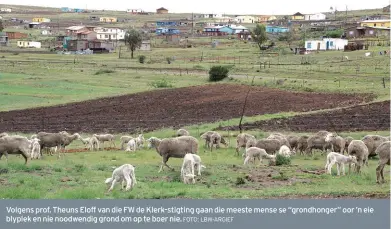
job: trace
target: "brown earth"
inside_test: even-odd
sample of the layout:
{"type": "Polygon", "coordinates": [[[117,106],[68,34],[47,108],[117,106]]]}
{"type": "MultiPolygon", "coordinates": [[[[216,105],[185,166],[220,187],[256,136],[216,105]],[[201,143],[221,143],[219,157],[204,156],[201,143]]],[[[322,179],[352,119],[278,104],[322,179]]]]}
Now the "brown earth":
{"type": "MultiPolygon", "coordinates": [[[[390,130],[390,101],[385,101],[383,102],[379,102],[366,105],[360,105],[349,108],[332,111],[313,114],[296,116],[289,118],[280,118],[255,122],[253,123],[246,123],[242,125],[243,130],[260,129],[266,131],[274,131],[279,130],[305,132],[315,132],[321,130],[344,131],[373,131],[390,130]]],[[[217,129],[221,130],[239,130],[238,126],[231,126],[227,127],[223,127],[217,129]]]]}
{"type": "MultiPolygon", "coordinates": [[[[0,112],[0,132],[36,132],[41,131],[54,132],[66,130],[72,132],[125,132],[134,133],[141,130],[150,131],[167,127],[179,127],[188,125],[212,122],[240,117],[245,96],[250,86],[229,84],[215,84],[213,85],[196,86],[184,88],[157,90],[128,95],[98,99],[56,106],[4,112],[0,112]]],[[[374,99],[374,95],[335,94],[300,92],[293,92],[254,86],[251,90],[245,113],[246,116],[295,111],[300,112],[354,105],[374,99]]]]}

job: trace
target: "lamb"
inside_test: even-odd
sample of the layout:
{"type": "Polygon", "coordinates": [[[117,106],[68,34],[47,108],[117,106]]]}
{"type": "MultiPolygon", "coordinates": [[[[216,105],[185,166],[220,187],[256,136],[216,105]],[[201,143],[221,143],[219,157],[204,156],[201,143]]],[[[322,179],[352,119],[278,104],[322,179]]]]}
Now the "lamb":
{"type": "Polygon", "coordinates": [[[332,146],[331,142],[326,142],[326,140],[327,136],[331,136],[332,134],[332,133],[325,131],[319,131],[319,132],[312,136],[308,138],[307,143],[308,144],[306,149],[305,151],[307,155],[312,154],[310,155],[314,154],[312,152],[313,149],[317,149],[322,150],[322,156],[324,152],[329,149],[332,151],[332,146]]]}
{"type": "Polygon", "coordinates": [[[100,142],[103,144],[103,147],[102,147],[104,150],[104,144],[107,140],[109,143],[109,148],[112,144],[114,148],[115,146],[115,136],[111,134],[105,134],[97,135],[99,134],[94,134],[93,137],[96,137],[99,141],[100,142]]]}
{"type": "Polygon", "coordinates": [[[136,151],[137,147],[137,144],[136,139],[130,139],[127,144],[127,147],[125,151],[127,152],[132,151],[132,152],[136,151]]]}
{"type": "Polygon", "coordinates": [[[136,147],[138,148],[142,148],[144,144],[145,140],[143,134],[141,134],[135,139],[136,143],[136,147]]]}
{"type": "Polygon", "coordinates": [[[83,143],[86,146],[84,147],[88,147],[90,151],[93,151],[94,149],[99,150],[99,142],[97,138],[95,137],[90,137],[86,138],[80,138],[80,139],[83,143]]]}
{"type": "Polygon", "coordinates": [[[276,139],[262,139],[258,140],[251,140],[246,143],[246,149],[252,147],[257,147],[263,149],[269,154],[275,154],[275,152],[279,150],[282,145],[280,141],[276,139]]]}
{"type": "Polygon", "coordinates": [[[345,174],[345,164],[349,164],[349,167],[352,163],[357,164],[357,160],[356,156],[352,156],[350,155],[346,156],[342,154],[335,152],[329,152],[327,156],[325,168],[326,172],[328,172],[331,176],[331,170],[334,164],[337,164],[337,175],[340,176],[340,168],[342,165],[342,172],[344,176],[345,174]]]}
{"type": "Polygon", "coordinates": [[[124,145],[128,143],[130,139],[134,139],[133,138],[132,136],[122,136],[120,137],[121,145],[121,150],[125,149],[124,148],[124,145]]]}
{"type": "Polygon", "coordinates": [[[386,141],[388,142],[384,142],[378,147],[377,148],[375,152],[378,156],[379,154],[379,163],[376,169],[376,182],[380,184],[380,183],[384,183],[385,179],[384,178],[384,171],[383,171],[386,164],[389,165],[390,165],[390,147],[391,149],[390,141],[386,141]],[[381,181],[380,179],[381,176],[381,181]]]}
{"type": "Polygon", "coordinates": [[[332,134],[330,134],[326,136],[325,141],[331,143],[332,145],[332,150],[336,152],[339,152],[340,154],[344,154],[345,146],[346,143],[344,138],[340,137],[341,136],[336,136],[332,134]]]}
{"type": "Polygon", "coordinates": [[[196,163],[192,154],[188,153],[184,156],[181,170],[181,177],[184,183],[186,184],[195,183],[195,178],[196,176],[194,172],[194,168],[196,163]]]}
{"type": "Polygon", "coordinates": [[[174,171],[174,169],[167,165],[167,161],[168,161],[170,157],[175,158],[183,158],[186,153],[190,153],[197,154],[198,148],[199,143],[197,139],[191,136],[180,136],[180,137],[160,139],[152,137],[147,140],[149,143],[149,148],[154,147],[159,155],[162,157],[162,162],[159,170],[159,174],[163,170],[163,166],[165,166],[174,171]]]}
{"type": "Polygon", "coordinates": [[[244,163],[244,165],[248,164],[248,163],[250,159],[255,161],[256,158],[258,158],[260,162],[260,164],[262,163],[262,159],[265,158],[269,159],[270,160],[275,160],[276,157],[277,156],[268,154],[265,150],[257,147],[248,147],[250,148],[246,148],[244,163]]]}
{"type": "Polygon", "coordinates": [[[225,140],[220,134],[216,132],[217,133],[214,133],[210,136],[209,147],[212,152],[212,148],[215,146],[216,149],[220,147],[220,144],[222,144],[226,146],[228,146],[227,142],[225,140]]]}
{"type": "Polygon", "coordinates": [[[115,169],[112,174],[112,177],[106,179],[104,183],[109,184],[111,183],[111,185],[107,192],[111,192],[113,190],[114,186],[117,182],[121,182],[121,191],[124,187],[125,180],[126,182],[126,187],[125,191],[129,191],[127,190],[132,189],[137,183],[135,173],[135,167],[130,164],[125,164],[115,169]]]}
{"type": "Polygon", "coordinates": [[[376,156],[376,154],[375,152],[377,148],[378,147],[384,142],[388,141],[390,140],[386,137],[385,137],[378,135],[366,135],[361,139],[367,147],[368,149],[369,156],[370,158],[376,156]]]}
{"type": "Polygon", "coordinates": [[[291,147],[289,143],[289,142],[285,136],[286,135],[284,135],[280,133],[274,133],[270,135],[265,139],[276,139],[280,141],[282,145],[286,145],[290,150],[291,148],[291,147]]]}
{"type": "Polygon", "coordinates": [[[277,154],[281,155],[285,157],[291,157],[289,156],[293,155],[297,153],[295,151],[291,151],[288,147],[289,146],[283,145],[282,145],[279,150],[277,154]]]}
{"type": "Polygon", "coordinates": [[[31,160],[31,152],[33,145],[32,146],[33,141],[26,138],[26,137],[19,136],[15,135],[17,136],[5,136],[1,138],[0,139],[0,160],[3,155],[7,156],[6,157],[6,162],[8,162],[8,154],[21,154],[25,160],[25,165],[27,165],[29,161],[30,158],[31,160]]]}
{"type": "Polygon", "coordinates": [[[255,137],[252,135],[245,133],[241,133],[237,136],[236,147],[236,155],[239,155],[239,151],[241,148],[245,148],[247,143],[250,139],[255,140],[255,137]]]}
{"type": "MultiPolygon", "coordinates": [[[[369,152],[367,147],[363,141],[359,140],[352,140],[348,147],[348,155],[351,155],[356,156],[357,160],[357,162],[355,168],[357,173],[361,172],[360,171],[360,169],[363,164],[368,162],[368,158],[369,152]]],[[[349,174],[351,170],[351,164],[349,164],[349,174]]]]}
{"type": "Polygon", "coordinates": [[[190,134],[187,130],[183,129],[179,129],[176,134],[178,137],[181,136],[190,136],[190,134]]]}
{"type": "Polygon", "coordinates": [[[41,157],[40,146],[39,142],[40,140],[36,138],[35,138],[30,141],[32,141],[32,145],[31,156],[30,154],[31,159],[40,159],[41,157]]]}
{"type": "Polygon", "coordinates": [[[195,163],[195,167],[197,167],[198,176],[201,176],[201,168],[207,168],[203,165],[202,165],[200,156],[196,154],[190,154],[193,156],[195,163]]]}
{"type": "Polygon", "coordinates": [[[298,136],[290,135],[289,135],[286,137],[291,147],[291,149],[297,151],[298,142],[299,138],[298,136]]]}
{"type": "Polygon", "coordinates": [[[309,136],[305,135],[301,136],[300,136],[297,141],[297,146],[296,150],[300,152],[300,155],[303,155],[308,145],[308,140],[309,136]]]}

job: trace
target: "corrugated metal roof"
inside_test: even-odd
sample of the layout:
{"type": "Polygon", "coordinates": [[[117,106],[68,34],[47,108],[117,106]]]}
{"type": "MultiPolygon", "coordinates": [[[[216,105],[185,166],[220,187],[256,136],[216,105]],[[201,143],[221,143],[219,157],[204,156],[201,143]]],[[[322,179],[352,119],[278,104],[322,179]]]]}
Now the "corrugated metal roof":
{"type": "Polygon", "coordinates": [[[79,30],[85,28],[85,26],[70,26],[72,27],[68,27],[67,30],[79,30]]]}

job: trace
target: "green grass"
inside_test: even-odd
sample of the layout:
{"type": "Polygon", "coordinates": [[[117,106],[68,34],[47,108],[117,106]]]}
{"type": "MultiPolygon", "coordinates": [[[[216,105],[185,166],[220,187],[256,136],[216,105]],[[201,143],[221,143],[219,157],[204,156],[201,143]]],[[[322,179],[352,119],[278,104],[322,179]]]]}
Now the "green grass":
{"type": "MultiPolygon", "coordinates": [[[[300,170],[318,171],[324,169],[325,156],[319,156],[319,160],[307,160],[303,157],[297,156],[292,159],[290,166],[272,167],[266,167],[267,162],[263,161],[264,165],[258,168],[252,165],[242,166],[243,160],[239,157],[234,157],[234,148],[222,149],[212,152],[204,152],[201,145],[199,153],[206,167],[202,176],[198,177],[196,185],[186,185],[180,182],[179,177],[180,159],[170,159],[168,164],[174,167],[176,171],[170,171],[166,169],[161,173],[157,173],[161,157],[153,150],[144,149],[132,154],[121,151],[111,152],[72,153],[59,160],[55,157],[47,156],[42,160],[33,160],[29,166],[24,166],[21,158],[10,156],[9,163],[5,163],[4,159],[0,161],[0,165],[2,192],[0,192],[0,198],[15,199],[91,199],[99,198],[106,199],[133,199],[200,198],[204,199],[217,198],[262,198],[297,195],[303,195],[316,196],[325,194],[334,196],[339,195],[359,196],[370,193],[383,194],[389,193],[388,184],[376,185],[375,168],[378,160],[369,160],[369,168],[364,169],[363,174],[359,175],[336,176],[336,168],[333,168],[333,176],[323,174],[317,175],[301,172],[300,170]],[[138,183],[132,191],[126,192],[120,191],[119,183],[111,194],[105,195],[107,187],[104,183],[105,178],[110,177],[114,167],[128,163],[136,166],[136,175],[138,183]],[[245,178],[248,173],[255,177],[262,176],[264,180],[251,181],[245,178]],[[262,173],[270,173],[270,177],[264,174],[262,173]],[[287,184],[292,181],[292,185],[287,184]]],[[[386,179],[389,179],[388,171],[386,167],[386,179]]]]}

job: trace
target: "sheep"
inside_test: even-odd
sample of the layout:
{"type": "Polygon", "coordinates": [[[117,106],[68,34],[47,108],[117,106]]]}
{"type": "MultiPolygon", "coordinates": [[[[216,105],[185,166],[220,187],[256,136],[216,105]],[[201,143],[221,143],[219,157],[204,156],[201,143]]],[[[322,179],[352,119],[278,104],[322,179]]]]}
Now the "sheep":
{"type": "MultiPolygon", "coordinates": [[[[56,147],[59,149],[61,149],[62,145],[67,141],[67,137],[63,134],[59,133],[54,133],[40,132],[35,136],[40,140],[41,150],[40,148],[41,156],[42,158],[43,149],[46,147],[50,148],[51,147],[56,147]]],[[[60,158],[60,150],[58,153],[58,158],[60,158]]]]}
{"type": "Polygon", "coordinates": [[[60,150],[58,154],[59,156],[60,154],[61,150],[64,155],[65,150],[65,147],[71,144],[74,140],[79,139],[82,137],[77,133],[75,133],[71,135],[64,131],[62,132],[59,133],[62,134],[63,134],[64,138],[63,137],[63,141],[60,148],[59,148],[60,150]],[[62,151],[61,149],[62,147],[62,151]]]}
{"type": "Polygon", "coordinates": [[[275,160],[276,157],[277,156],[268,154],[265,150],[257,147],[248,147],[250,148],[246,148],[244,163],[244,165],[248,164],[249,160],[251,159],[255,161],[256,158],[258,158],[260,162],[260,164],[262,163],[262,159],[265,158],[269,159],[270,160],[275,160]]]}
{"type": "Polygon", "coordinates": [[[202,164],[201,159],[199,155],[195,154],[190,154],[193,156],[195,163],[195,167],[197,167],[198,176],[201,176],[201,168],[207,168],[203,165],[202,164]]]}
{"type": "Polygon", "coordinates": [[[389,141],[385,142],[384,142],[378,147],[377,147],[376,151],[375,151],[378,156],[379,154],[379,163],[376,169],[376,182],[380,184],[380,183],[384,183],[385,179],[384,178],[384,171],[383,171],[386,164],[389,165],[390,165],[390,149],[391,145],[390,144],[391,142],[389,141]],[[380,179],[381,177],[381,181],[380,179]]]}
{"type": "Polygon", "coordinates": [[[297,141],[297,146],[296,150],[300,152],[300,155],[303,155],[308,145],[308,140],[309,136],[305,135],[301,136],[300,136],[297,141]]]}
{"type": "Polygon", "coordinates": [[[194,158],[192,154],[188,153],[184,155],[181,171],[181,177],[184,183],[186,184],[195,183],[195,178],[196,176],[194,172],[194,168],[196,163],[194,158]]]}
{"type": "Polygon", "coordinates": [[[80,139],[85,146],[86,148],[87,146],[89,150],[92,151],[93,151],[95,147],[96,150],[99,150],[99,142],[97,138],[95,137],[89,137],[87,138],[80,138],[80,139]]]}
{"type": "Polygon", "coordinates": [[[344,59],[347,60],[349,59],[348,56],[344,56],[344,59]]]}
{"type": "Polygon", "coordinates": [[[344,153],[346,151],[347,154],[347,150],[349,145],[352,140],[354,140],[354,138],[353,138],[349,136],[344,138],[345,142],[345,144],[344,153]]]}
{"type": "Polygon", "coordinates": [[[289,156],[293,155],[297,153],[295,151],[291,151],[288,147],[289,146],[283,145],[282,145],[277,153],[277,154],[281,155],[285,157],[291,157],[289,156]]]}
{"type": "Polygon", "coordinates": [[[127,144],[127,147],[125,151],[127,152],[132,151],[132,152],[136,151],[137,147],[137,144],[136,139],[130,139],[127,144]]]}
{"type": "Polygon", "coordinates": [[[263,149],[269,154],[275,154],[275,152],[279,150],[282,145],[280,141],[276,139],[262,139],[258,140],[251,140],[246,143],[246,149],[252,147],[257,147],[263,149]]]}
{"type": "Polygon", "coordinates": [[[30,141],[32,141],[32,145],[31,156],[30,154],[31,159],[40,159],[41,157],[40,146],[39,142],[40,140],[36,138],[35,138],[30,141]]]}
{"type": "Polygon", "coordinates": [[[96,137],[99,141],[100,142],[103,144],[103,147],[102,147],[104,150],[104,144],[107,140],[109,143],[109,148],[112,144],[114,148],[115,146],[115,136],[111,134],[103,134],[97,135],[99,134],[94,134],[93,137],[96,137]]]}
{"type": "Polygon", "coordinates": [[[339,152],[340,154],[344,154],[345,146],[346,144],[345,139],[339,136],[336,136],[332,134],[330,134],[326,136],[325,141],[331,143],[332,145],[332,150],[336,152],[339,152]]]}
{"type": "Polygon", "coordinates": [[[340,168],[342,165],[342,172],[344,176],[345,174],[345,164],[349,164],[349,167],[352,163],[357,164],[357,160],[356,156],[349,155],[347,156],[344,155],[336,152],[329,152],[327,156],[325,168],[326,172],[330,174],[331,176],[331,169],[335,163],[336,165],[337,163],[337,175],[340,176],[340,168]]]}
{"type": "Polygon", "coordinates": [[[145,140],[143,134],[141,134],[135,139],[136,141],[136,147],[138,148],[142,148],[144,144],[145,140]]]}
{"type": "Polygon", "coordinates": [[[132,189],[137,183],[135,173],[135,167],[130,164],[125,164],[115,169],[112,173],[112,177],[106,179],[104,183],[109,184],[111,183],[111,185],[107,192],[111,192],[113,190],[114,186],[117,182],[121,182],[121,190],[123,190],[125,181],[126,181],[126,187],[125,191],[129,191],[127,190],[132,189]]]}
{"type": "Polygon", "coordinates": [[[305,151],[307,155],[312,154],[310,155],[314,154],[312,152],[313,149],[317,149],[322,150],[322,156],[324,152],[329,149],[332,151],[332,144],[331,142],[327,142],[325,141],[326,137],[332,135],[332,133],[325,131],[320,131],[307,139],[307,147],[305,151]]]}
{"type": "MultiPolygon", "coordinates": [[[[211,137],[213,134],[217,134],[221,136],[219,133],[215,131],[208,131],[204,133],[200,136],[200,138],[205,140],[205,143],[204,148],[206,148],[210,147],[211,137]]],[[[226,140],[221,137],[221,143],[226,142],[224,141],[226,140]]]]}
{"type": "Polygon", "coordinates": [[[179,129],[176,134],[177,137],[182,136],[190,136],[190,134],[187,130],[183,129],[179,129]]]}
{"type": "Polygon", "coordinates": [[[286,137],[290,145],[291,149],[297,151],[298,142],[299,138],[298,136],[290,135],[289,135],[286,137]]]}
{"type": "Polygon", "coordinates": [[[226,146],[228,145],[224,138],[218,133],[216,132],[214,133],[210,136],[209,147],[212,152],[212,148],[215,146],[216,149],[220,147],[220,144],[222,144],[226,146]]]}
{"type": "Polygon", "coordinates": [[[134,138],[131,136],[122,136],[120,137],[121,145],[121,150],[125,149],[124,148],[124,145],[128,143],[129,141],[130,140],[134,138]]]}
{"type": "Polygon", "coordinates": [[[160,166],[159,173],[163,170],[163,166],[165,166],[174,171],[174,169],[167,165],[167,160],[168,161],[170,157],[175,158],[183,158],[186,153],[190,153],[197,154],[198,148],[199,143],[197,139],[191,136],[180,136],[180,137],[160,139],[152,137],[147,140],[149,143],[149,148],[155,147],[156,151],[162,158],[162,162],[160,166]]]}
{"type": "MultiPolygon", "coordinates": [[[[356,156],[357,160],[357,162],[355,168],[356,172],[359,173],[360,171],[360,169],[363,164],[368,162],[368,157],[369,153],[368,148],[363,141],[359,140],[352,140],[348,147],[348,155],[351,155],[356,156]]],[[[351,168],[351,164],[349,164],[349,173],[350,175],[351,168]]]]}
{"type": "Polygon", "coordinates": [[[21,154],[25,160],[25,165],[27,165],[29,161],[30,158],[31,160],[31,152],[33,145],[33,141],[26,138],[26,137],[19,136],[15,135],[17,136],[5,136],[1,138],[0,139],[0,160],[3,155],[7,156],[6,157],[6,162],[8,162],[8,154],[21,154]]]}
{"type": "Polygon", "coordinates": [[[381,136],[377,135],[366,135],[361,139],[367,147],[368,148],[369,158],[376,156],[376,154],[375,152],[377,148],[378,147],[384,142],[388,141],[390,140],[386,137],[381,136]]]}
{"type": "Polygon", "coordinates": [[[0,138],[8,136],[10,136],[5,132],[1,133],[0,134],[0,138]]]}
{"type": "Polygon", "coordinates": [[[255,140],[255,137],[252,135],[245,133],[241,133],[237,136],[236,145],[236,155],[239,155],[239,151],[241,148],[245,148],[247,143],[250,139],[255,140]]]}
{"type": "Polygon", "coordinates": [[[291,147],[289,143],[289,142],[285,136],[286,135],[284,135],[280,133],[274,133],[270,135],[265,139],[276,139],[280,141],[282,145],[286,145],[290,150],[291,148],[291,147]]]}

